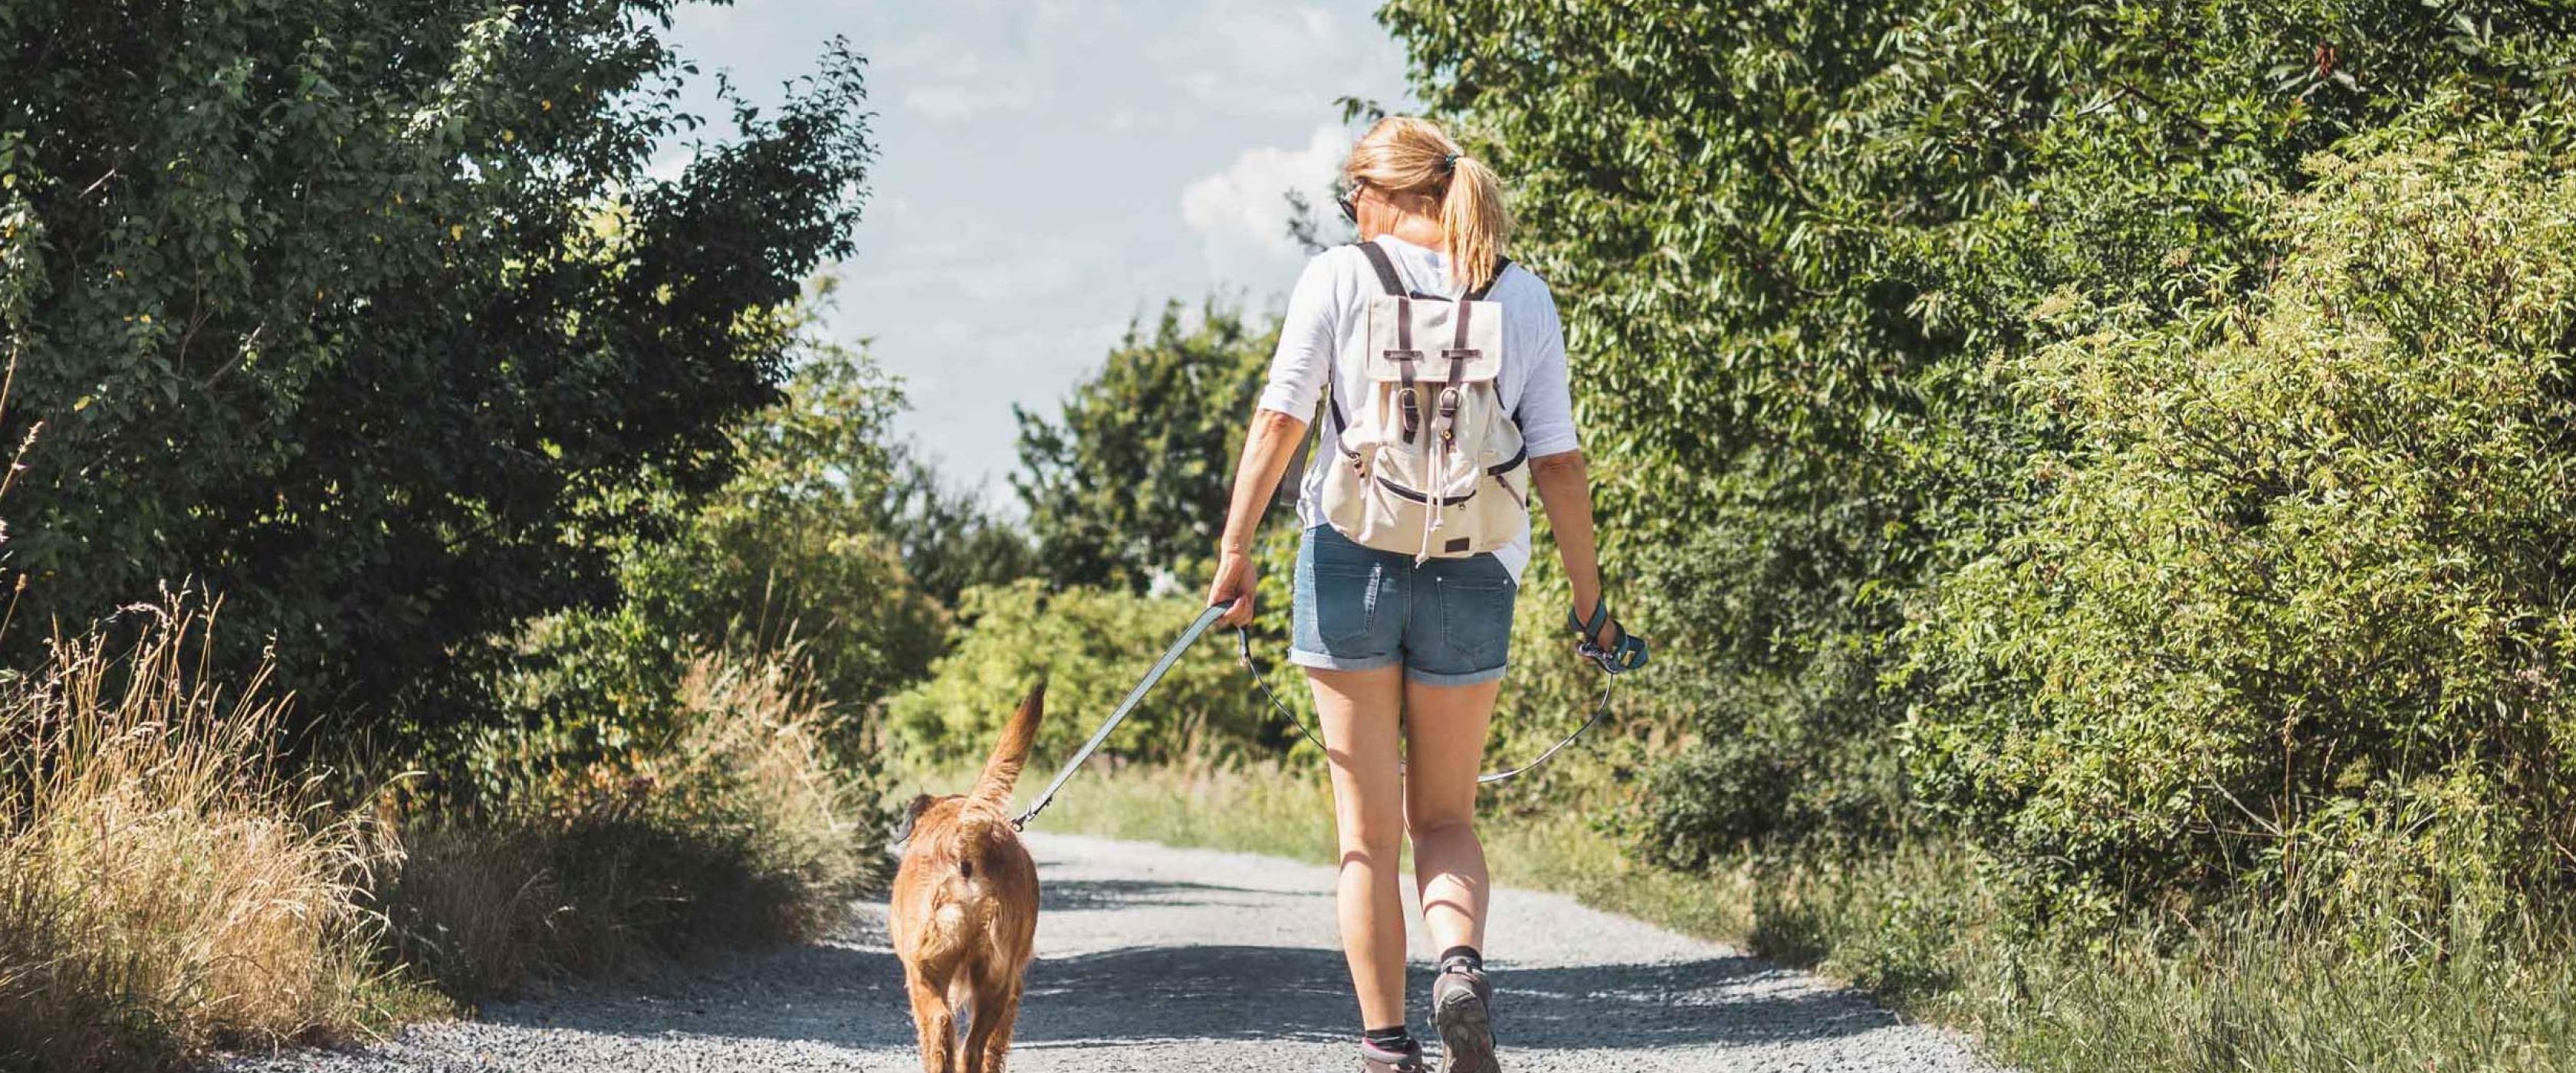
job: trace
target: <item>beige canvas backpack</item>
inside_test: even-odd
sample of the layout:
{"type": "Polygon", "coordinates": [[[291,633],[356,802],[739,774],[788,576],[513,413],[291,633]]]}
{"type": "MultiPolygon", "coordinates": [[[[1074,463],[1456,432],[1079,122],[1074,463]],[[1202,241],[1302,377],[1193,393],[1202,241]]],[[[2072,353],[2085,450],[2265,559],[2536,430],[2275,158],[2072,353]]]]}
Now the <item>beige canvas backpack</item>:
{"type": "MultiPolygon", "coordinates": [[[[1342,534],[1367,547],[1431,558],[1467,556],[1494,550],[1515,541],[1526,525],[1529,477],[1523,437],[1514,415],[1501,404],[1497,383],[1504,361],[1503,306],[1484,298],[1493,283],[1454,300],[1409,289],[1387,253],[1375,241],[1357,244],[1370,261],[1385,292],[1369,298],[1364,382],[1355,385],[1330,384],[1331,429],[1323,430],[1338,449],[1321,485],[1325,517],[1342,534]]],[[[1497,261],[1497,280],[1509,263],[1497,261]]]]}

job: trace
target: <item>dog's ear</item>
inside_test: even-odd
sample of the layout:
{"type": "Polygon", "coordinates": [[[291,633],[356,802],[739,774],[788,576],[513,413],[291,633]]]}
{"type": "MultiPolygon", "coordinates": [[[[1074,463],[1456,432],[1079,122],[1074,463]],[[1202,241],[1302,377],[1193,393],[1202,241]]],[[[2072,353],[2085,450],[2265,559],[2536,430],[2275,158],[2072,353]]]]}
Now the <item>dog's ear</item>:
{"type": "Polygon", "coordinates": [[[908,840],[920,816],[937,799],[926,793],[920,793],[908,804],[889,839],[889,845],[902,844],[908,840]]]}

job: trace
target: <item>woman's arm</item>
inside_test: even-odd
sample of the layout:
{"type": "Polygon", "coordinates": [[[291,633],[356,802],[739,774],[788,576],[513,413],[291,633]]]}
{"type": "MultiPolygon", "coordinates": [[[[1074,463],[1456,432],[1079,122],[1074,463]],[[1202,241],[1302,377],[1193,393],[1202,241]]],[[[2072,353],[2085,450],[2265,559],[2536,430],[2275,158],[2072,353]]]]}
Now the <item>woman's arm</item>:
{"type": "MultiPolygon", "coordinates": [[[[1531,459],[1532,482],[1543,504],[1570,585],[1574,611],[1579,619],[1589,621],[1601,597],[1588,471],[1583,454],[1578,449],[1531,459]]],[[[1614,623],[1606,622],[1594,642],[1605,645],[1616,639],[1618,631],[1614,623]]]]}
{"type": "Polygon", "coordinates": [[[1257,410],[1248,430],[1235,475],[1229,509],[1220,544],[1219,561],[1209,594],[1209,605],[1228,605],[1229,611],[1220,621],[1227,626],[1249,624],[1254,612],[1254,575],[1250,553],[1252,542],[1278,483],[1309,423],[1287,413],[1266,408],[1257,410]]]}

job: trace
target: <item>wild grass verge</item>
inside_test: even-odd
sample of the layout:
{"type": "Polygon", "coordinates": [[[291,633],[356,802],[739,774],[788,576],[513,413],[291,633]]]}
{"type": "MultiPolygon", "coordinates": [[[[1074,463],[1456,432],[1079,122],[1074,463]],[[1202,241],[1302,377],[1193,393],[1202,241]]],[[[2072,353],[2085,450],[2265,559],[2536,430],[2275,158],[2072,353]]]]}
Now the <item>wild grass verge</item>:
{"type": "Polygon", "coordinates": [[[872,789],[835,761],[823,741],[818,703],[802,670],[789,656],[704,656],[685,671],[667,736],[582,762],[525,761],[491,809],[424,806],[400,824],[385,881],[368,894],[389,921],[396,959],[423,972],[446,993],[469,1003],[550,976],[624,973],[707,952],[801,941],[828,934],[845,922],[848,899],[882,876],[882,842],[872,789]]]}
{"type": "Polygon", "coordinates": [[[357,904],[371,864],[358,823],[329,811],[279,772],[269,748],[284,701],[261,676],[228,690],[203,673],[213,615],[203,607],[132,607],[119,616],[126,645],[98,636],[56,642],[49,663],[36,675],[0,683],[0,1065],[59,1070],[153,1067],[216,1047],[258,1047],[341,1036],[386,1017],[433,1007],[372,958],[380,927],[357,904]]]}
{"type": "MultiPolygon", "coordinates": [[[[1740,861],[1702,876],[1636,864],[1611,837],[1576,816],[1538,813],[1488,819],[1484,832],[1497,883],[1571,893],[1587,903],[1809,967],[1869,989],[1906,1014],[1968,1030],[1996,1059],[2030,1070],[2214,1073],[2232,1070],[2576,1070],[2576,970],[2565,920],[2456,919],[2450,935],[2402,942],[2365,921],[2290,920],[2249,907],[2193,930],[2151,924],[2075,937],[2012,927],[1968,850],[1919,841],[1885,852],[1781,861],[1740,861]]],[[[1276,855],[1318,862],[1331,860],[1330,799],[1319,773],[1292,769],[1198,773],[1135,768],[1080,774],[1039,822],[1046,829],[1276,855]]],[[[943,786],[944,773],[908,779],[943,786]]]]}
{"type": "Polygon", "coordinates": [[[850,897],[878,875],[883,857],[873,793],[823,746],[817,701],[791,655],[705,656],[687,668],[666,734],[581,765],[527,764],[513,790],[481,810],[353,805],[321,776],[297,777],[272,750],[286,702],[262,672],[233,687],[211,670],[212,609],[182,601],[127,609],[100,634],[59,642],[38,675],[0,680],[0,1069],[75,1071],[172,1068],[213,1053],[344,1039],[403,1019],[435,1015],[551,977],[639,971],[702,952],[801,940],[840,926],[850,897]]]}

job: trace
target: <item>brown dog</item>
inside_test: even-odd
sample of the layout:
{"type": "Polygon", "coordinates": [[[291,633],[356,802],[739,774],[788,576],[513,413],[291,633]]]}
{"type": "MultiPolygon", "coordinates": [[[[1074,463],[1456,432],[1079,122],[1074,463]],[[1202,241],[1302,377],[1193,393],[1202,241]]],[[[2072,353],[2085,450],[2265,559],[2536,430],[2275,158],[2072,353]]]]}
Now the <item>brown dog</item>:
{"type": "Polygon", "coordinates": [[[1000,1073],[1004,1067],[1033,944],[1040,893],[1033,860],[1017,837],[1006,810],[1042,714],[1043,684],[1023,701],[1004,729],[974,787],[967,795],[917,796],[912,803],[909,843],[894,883],[888,919],[895,952],[904,965],[926,1073],[1000,1073]],[[956,1029],[961,1006],[971,1010],[971,1026],[960,1051],[956,1029]]]}

